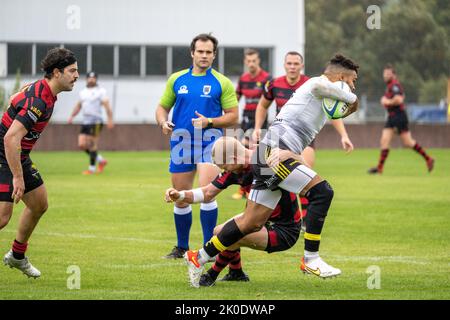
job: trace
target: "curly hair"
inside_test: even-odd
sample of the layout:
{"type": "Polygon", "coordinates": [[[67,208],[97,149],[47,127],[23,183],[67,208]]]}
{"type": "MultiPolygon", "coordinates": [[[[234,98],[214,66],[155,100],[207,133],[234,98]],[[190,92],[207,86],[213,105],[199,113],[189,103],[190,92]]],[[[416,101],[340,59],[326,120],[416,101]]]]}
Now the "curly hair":
{"type": "Polygon", "coordinates": [[[53,74],[53,70],[56,68],[63,72],[64,68],[76,62],[77,60],[73,52],[67,49],[63,48],[56,47],[49,50],[44,58],[41,62],[41,68],[45,73],[45,78],[51,79],[53,74]]]}

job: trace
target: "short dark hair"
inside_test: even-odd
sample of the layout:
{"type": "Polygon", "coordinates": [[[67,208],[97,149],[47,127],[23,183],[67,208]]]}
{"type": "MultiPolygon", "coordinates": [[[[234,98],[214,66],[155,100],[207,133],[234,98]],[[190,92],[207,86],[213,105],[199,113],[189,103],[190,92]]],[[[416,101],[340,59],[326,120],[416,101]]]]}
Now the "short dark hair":
{"type": "Polygon", "coordinates": [[[244,55],[244,56],[255,55],[255,54],[259,56],[259,51],[255,49],[251,48],[247,48],[246,50],[245,48],[244,55]]]}
{"type": "Polygon", "coordinates": [[[395,68],[391,63],[387,63],[384,67],[384,70],[388,69],[393,71],[392,72],[395,74],[396,72],[395,68]]]}
{"type": "Polygon", "coordinates": [[[296,55],[300,57],[303,63],[304,59],[303,57],[299,52],[295,51],[290,51],[286,53],[285,58],[285,60],[287,56],[290,55],[296,55]]]}
{"type": "Polygon", "coordinates": [[[45,73],[45,78],[52,79],[54,69],[56,68],[63,72],[64,68],[70,65],[75,63],[77,60],[73,52],[67,49],[63,48],[56,47],[49,50],[44,58],[41,62],[41,68],[45,73]]]}
{"type": "Polygon", "coordinates": [[[198,35],[191,41],[190,48],[191,52],[194,52],[195,50],[195,46],[197,41],[202,41],[206,42],[207,41],[211,41],[213,44],[214,48],[213,50],[215,54],[217,52],[218,42],[217,38],[216,38],[210,34],[212,33],[205,34],[207,33],[203,33],[198,35]]]}
{"type": "Polygon", "coordinates": [[[346,69],[356,71],[354,72],[358,73],[359,66],[350,59],[346,57],[341,54],[337,54],[329,61],[328,65],[340,66],[346,69]]]}

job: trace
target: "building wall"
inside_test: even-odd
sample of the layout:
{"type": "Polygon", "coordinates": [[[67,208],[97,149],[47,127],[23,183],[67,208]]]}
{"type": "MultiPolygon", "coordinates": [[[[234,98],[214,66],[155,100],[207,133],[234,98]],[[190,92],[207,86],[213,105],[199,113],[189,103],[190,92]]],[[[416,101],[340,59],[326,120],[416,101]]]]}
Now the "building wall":
{"type": "MultiPolygon", "coordinates": [[[[275,76],[283,73],[283,57],[286,52],[292,50],[304,52],[304,0],[283,0],[282,4],[269,0],[237,0],[219,1],[197,0],[177,0],[157,1],[135,0],[129,2],[116,0],[44,0],[38,1],[16,0],[14,1],[2,1],[0,13],[0,83],[9,91],[14,87],[14,76],[6,76],[5,66],[7,59],[6,43],[31,43],[97,44],[128,45],[172,45],[187,46],[195,35],[204,32],[212,32],[219,40],[219,46],[238,47],[272,47],[272,63],[275,76]]],[[[100,83],[108,90],[115,113],[115,121],[119,123],[154,123],[154,111],[164,88],[166,77],[121,77],[105,76],[100,78],[100,83]]],[[[52,121],[57,124],[65,122],[77,100],[78,93],[84,86],[84,73],[72,92],[60,94],[52,121]]],[[[33,77],[23,77],[22,83],[37,79],[39,75],[33,77]]]]}

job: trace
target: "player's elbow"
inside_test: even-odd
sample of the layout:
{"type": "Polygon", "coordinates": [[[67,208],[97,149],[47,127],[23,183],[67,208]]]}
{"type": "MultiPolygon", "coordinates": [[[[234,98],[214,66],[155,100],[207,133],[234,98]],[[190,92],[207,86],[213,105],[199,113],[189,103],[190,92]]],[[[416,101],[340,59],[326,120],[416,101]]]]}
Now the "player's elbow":
{"type": "Polygon", "coordinates": [[[216,193],[215,193],[210,190],[206,190],[205,192],[204,190],[204,198],[202,202],[206,202],[207,203],[213,201],[216,195],[216,193]]]}
{"type": "Polygon", "coordinates": [[[318,83],[315,83],[311,90],[312,94],[315,96],[323,96],[325,95],[327,90],[326,86],[322,83],[320,82],[316,82],[318,83]]]}

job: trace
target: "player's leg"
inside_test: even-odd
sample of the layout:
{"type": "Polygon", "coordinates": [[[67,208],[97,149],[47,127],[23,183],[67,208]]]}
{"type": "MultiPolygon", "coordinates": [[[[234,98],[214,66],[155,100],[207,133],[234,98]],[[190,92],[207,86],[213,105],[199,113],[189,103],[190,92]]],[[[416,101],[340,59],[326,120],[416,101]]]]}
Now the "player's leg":
{"type": "Polygon", "coordinates": [[[267,220],[270,216],[276,205],[281,197],[281,193],[279,190],[275,191],[265,190],[251,190],[244,214],[228,221],[217,235],[212,237],[199,251],[187,251],[184,257],[188,265],[188,270],[191,287],[199,287],[199,282],[203,269],[204,264],[219,253],[225,250],[248,234],[254,232],[261,230],[267,220]],[[257,201],[265,204],[260,204],[254,201],[257,201]]]}
{"type": "MultiPolygon", "coordinates": [[[[22,199],[26,206],[20,217],[16,236],[11,249],[4,257],[4,263],[20,270],[27,276],[36,278],[40,276],[41,274],[39,270],[32,266],[25,254],[28,246],[28,241],[40,219],[47,209],[48,208],[47,193],[45,186],[39,176],[39,181],[31,181],[32,187],[41,183],[39,186],[24,194],[22,199]]],[[[25,182],[29,190],[30,180],[29,180],[25,182]]],[[[26,178],[24,172],[24,179],[28,179],[26,178]]],[[[34,176],[32,179],[36,179],[34,176]]]]}
{"type": "Polygon", "coordinates": [[[12,215],[13,210],[12,187],[12,174],[8,167],[0,167],[0,230],[4,228],[9,222],[12,215]]]}
{"type": "Polygon", "coordinates": [[[385,127],[382,132],[382,135],[380,141],[380,150],[381,148],[379,159],[377,166],[370,169],[369,169],[368,173],[371,174],[380,174],[383,172],[384,164],[389,154],[390,146],[390,144],[394,135],[394,129],[391,127],[385,127]]]}
{"type": "MultiPolygon", "coordinates": [[[[246,236],[225,250],[216,255],[215,261],[211,267],[206,273],[202,275],[199,282],[200,286],[213,286],[218,276],[223,269],[230,265],[230,272],[221,280],[228,281],[249,281],[248,275],[243,272],[242,268],[240,251],[240,247],[243,246],[258,250],[264,250],[267,245],[267,231],[264,226],[260,231],[246,235],[246,236]]],[[[217,235],[221,231],[223,227],[229,221],[217,226],[214,230],[214,235],[217,235]]]]}
{"type": "Polygon", "coordinates": [[[411,148],[418,153],[423,157],[427,165],[428,171],[430,172],[433,170],[434,166],[434,162],[435,160],[426,153],[426,152],[416,140],[412,138],[411,132],[410,131],[406,129],[406,130],[402,131],[400,135],[401,140],[404,146],[411,148]]]}
{"type": "Polygon", "coordinates": [[[95,161],[98,166],[97,171],[98,173],[102,173],[104,170],[104,168],[107,164],[108,163],[106,159],[99,153],[98,148],[100,136],[101,131],[103,127],[103,123],[99,123],[95,125],[95,127],[93,139],[93,145],[92,150],[95,150],[95,161]]]}
{"type": "Polygon", "coordinates": [[[9,222],[12,215],[13,210],[13,206],[12,202],[2,201],[4,200],[0,201],[0,230],[4,228],[9,222]]]}
{"type": "MultiPolygon", "coordinates": [[[[310,145],[303,150],[302,155],[308,167],[313,168],[315,163],[315,149],[314,140],[310,145]]],[[[307,213],[309,202],[307,198],[303,196],[300,195],[301,210],[302,228],[304,232],[305,230],[305,218],[307,213]]]]}
{"type": "MultiPolygon", "coordinates": [[[[200,217],[204,239],[203,244],[210,240],[213,235],[214,229],[217,223],[218,213],[218,207],[217,202],[215,199],[207,203],[206,202],[200,203],[200,217]]],[[[197,170],[199,178],[199,182],[200,188],[207,185],[216,178],[219,173],[220,175],[220,169],[215,165],[211,163],[197,163],[197,170]]]]}
{"type": "MultiPolygon", "coordinates": [[[[174,220],[177,238],[177,244],[165,258],[172,259],[183,258],[183,254],[189,249],[189,236],[192,223],[192,207],[188,204],[182,204],[174,203],[174,220]]],[[[176,170],[171,166],[171,178],[173,187],[178,190],[188,190],[192,189],[196,171],[194,170],[194,166],[185,169],[192,171],[183,172],[172,172],[176,170]]],[[[180,167],[180,171],[184,171],[184,169],[180,167]]]]}
{"type": "MultiPolygon", "coordinates": [[[[342,272],[339,269],[332,267],[323,261],[319,255],[319,249],[321,233],[334,193],[328,182],[322,179],[311,169],[303,165],[301,165],[292,169],[287,177],[279,183],[279,187],[287,191],[303,195],[309,200],[308,213],[305,218],[306,224],[306,230],[304,235],[305,241],[305,252],[301,264],[301,268],[304,272],[314,274],[321,277],[329,277],[338,275],[342,272]]],[[[289,162],[284,162],[286,166],[289,162]]]]}

